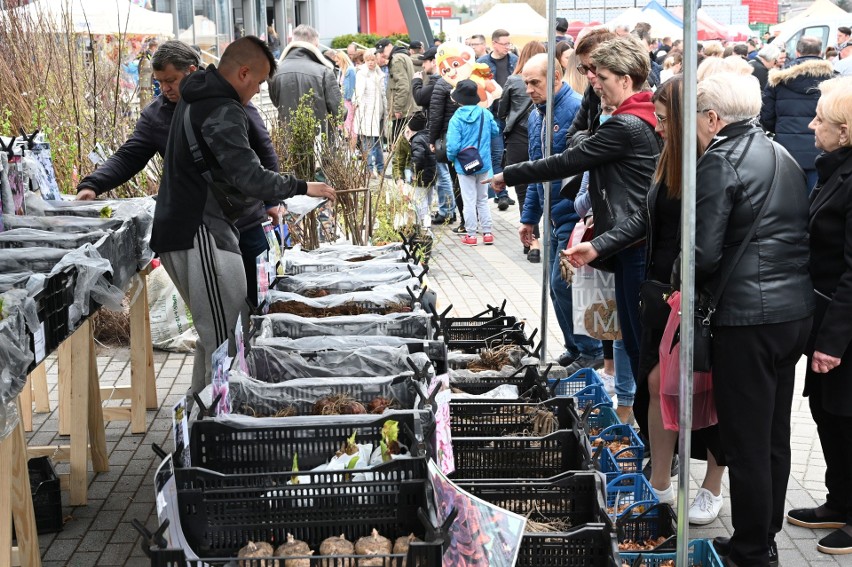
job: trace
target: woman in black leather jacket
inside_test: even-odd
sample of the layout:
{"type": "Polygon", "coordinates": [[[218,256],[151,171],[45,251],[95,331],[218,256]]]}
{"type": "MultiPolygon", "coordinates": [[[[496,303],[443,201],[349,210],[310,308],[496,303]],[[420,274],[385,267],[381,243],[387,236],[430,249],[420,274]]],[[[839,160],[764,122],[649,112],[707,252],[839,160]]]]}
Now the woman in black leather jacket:
{"type": "MultiPolygon", "coordinates": [[[[661,140],[654,130],[656,121],[650,92],[642,91],[650,68],[647,49],[631,36],[605,41],[594,51],[591,60],[596,67],[597,87],[604,102],[617,108],[611,118],[599,126],[595,133],[578,141],[568,150],[545,159],[509,166],[491,182],[495,188],[527,182],[560,179],[590,171],[589,191],[595,216],[594,235],[602,234],[626,219],[642,207],[661,151],[661,140]]],[[[618,253],[606,261],[592,264],[596,267],[615,272],[616,296],[620,326],[634,376],[638,374],[640,325],[638,316],[639,286],[644,278],[644,244],[640,243],[618,253]]],[[[624,422],[629,418],[635,392],[635,382],[628,387],[616,384],[619,407],[628,411],[618,411],[624,422]]]]}
{"type": "MultiPolygon", "coordinates": [[[[698,84],[697,135],[704,152],[697,164],[695,251],[695,288],[704,298],[715,294],[723,272],[732,271],[712,317],[712,361],[714,389],[724,459],[729,467],[733,535],[729,542],[717,537],[717,550],[729,557],[728,565],[765,566],[778,559],[774,536],[782,528],[787,482],[790,471],[790,420],[796,363],[801,357],[811,326],[814,307],[813,290],[808,270],[808,208],[805,175],[785,149],[770,141],[754,120],[761,108],[761,94],[756,77],[724,73],[707,78],[698,84]],[[738,263],[733,264],[733,258],[776,183],[775,188],[755,234],[738,263]]],[[[679,263],[675,264],[675,281],[679,281],[679,263]]]]}

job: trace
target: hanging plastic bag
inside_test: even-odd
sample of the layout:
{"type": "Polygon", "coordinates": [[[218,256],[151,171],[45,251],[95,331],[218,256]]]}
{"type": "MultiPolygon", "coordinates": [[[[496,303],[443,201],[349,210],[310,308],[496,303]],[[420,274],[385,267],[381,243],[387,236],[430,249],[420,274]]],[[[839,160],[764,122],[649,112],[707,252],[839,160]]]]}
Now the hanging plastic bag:
{"type": "MultiPolygon", "coordinates": [[[[680,398],[679,393],[680,369],[680,311],[681,297],[679,291],[675,291],[668,299],[671,310],[660,346],[660,371],[661,375],[660,390],[662,418],[665,429],[679,431],[680,398]]],[[[715,425],[718,421],[712,383],[712,372],[693,372],[692,429],[697,430],[715,425]]]]}
{"type": "MultiPolygon", "coordinates": [[[[615,278],[613,273],[597,270],[587,265],[579,268],[575,268],[571,285],[572,291],[574,334],[581,334],[601,340],[616,340],[621,338],[620,327],[616,308],[615,291],[615,278]]],[[[587,231],[584,220],[580,220],[575,226],[569,241],[569,247],[574,246],[586,240],[585,236],[587,231]]]]}

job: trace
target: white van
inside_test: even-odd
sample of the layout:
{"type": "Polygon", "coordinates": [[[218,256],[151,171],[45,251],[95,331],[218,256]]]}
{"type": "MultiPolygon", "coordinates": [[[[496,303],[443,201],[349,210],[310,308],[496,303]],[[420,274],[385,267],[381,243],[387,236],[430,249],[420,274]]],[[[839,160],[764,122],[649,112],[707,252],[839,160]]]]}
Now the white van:
{"type": "Polygon", "coordinates": [[[796,47],[797,42],[804,36],[810,36],[820,38],[824,50],[827,46],[837,46],[837,27],[842,26],[852,27],[852,13],[843,16],[835,17],[815,16],[779,24],[774,29],[781,29],[781,33],[772,41],[784,43],[789,58],[795,57],[796,47]]]}

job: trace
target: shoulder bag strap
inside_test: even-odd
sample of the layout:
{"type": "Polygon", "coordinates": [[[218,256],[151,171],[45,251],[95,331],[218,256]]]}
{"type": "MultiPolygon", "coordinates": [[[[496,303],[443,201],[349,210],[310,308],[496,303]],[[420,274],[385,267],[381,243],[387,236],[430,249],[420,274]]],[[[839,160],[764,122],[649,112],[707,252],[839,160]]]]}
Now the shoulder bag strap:
{"type": "Polygon", "coordinates": [[[747,247],[757,231],[758,226],[765,214],[777,186],[780,175],[780,171],[781,157],[775,142],[771,142],[772,147],[775,155],[775,170],[774,175],[769,192],[762,206],[749,231],[739,246],[733,260],[728,266],[723,275],[707,308],[705,319],[708,322],[713,313],[733,271],[742,257],[747,247]]]}
{"type": "Polygon", "coordinates": [[[212,175],[205,159],[200,149],[200,146],[191,124],[190,115],[191,104],[186,104],[185,110],[183,116],[183,122],[184,130],[195,165],[197,169],[207,183],[212,185],[213,181],[212,175]]]}
{"type": "Polygon", "coordinates": [[[478,145],[481,139],[481,136],[484,124],[484,110],[480,117],[480,121],[479,132],[477,140],[478,145]]]}

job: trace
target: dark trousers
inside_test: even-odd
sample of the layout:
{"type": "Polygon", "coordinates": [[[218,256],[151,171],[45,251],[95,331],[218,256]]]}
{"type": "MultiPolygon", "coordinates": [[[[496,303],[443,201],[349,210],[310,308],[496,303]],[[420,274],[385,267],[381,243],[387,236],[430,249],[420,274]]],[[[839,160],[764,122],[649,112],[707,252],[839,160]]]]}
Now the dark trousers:
{"type": "Polygon", "coordinates": [[[240,233],[239,245],[243,262],[246,278],[247,299],[252,307],[257,307],[258,292],[257,291],[257,266],[256,264],[257,256],[269,249],[268,242],[263,228],[259,223],[254,226],[246,229],[240,233]]]}
{"type": "Polygon", "coordinates": [[[813,320],[808,317],[799,321],[753,326],[715,328],[713,342],[713,383],[725,463],[729,468],[733,528],[731,560],[739,566],[767,566],[769,559],[769,543],[782,528],[787,484],[790,471],[790,420],[796,365],[803,351],[813,320]]]}
{"type": "Polygon", "coordinates": [[[848,451],[852,444],[852,417],[833,414],[826,411],[823,407],[822,400],[824,384],[818,377],[809,382],[809,401],[811,413],[817,426],[818,434],[826,463],[825,483],[828,491],[826,505],[833,510],[846,513],[846,523],[852,525],[852,454],[848,451]]]}
{"type": "Polygon", "coordinates": [[[459,184],[458,175],[454,168],[454,166],[451,162],[448,166],[451,178],[454,198],[462,224],[463,224],[464,214],[464,206],[459,184]]]}
{"type": "MultiPolygon", "coordinates": [[[[506,138],[505,144],[506,152],[506,165],[512,165],[530,160],[529,159],[528,144],[528,138],[526,129],[514,128],[506,138]]],[[[527,192],[528,184],[517,184],[515,188],[519,210],[519,214],[522,215],[527,192]]],[[[534,228],[534,236],[540,239],[540,234],[538,224],[534,228]]]]}
{"type": "Polygon", "coordinates": [[[639,343],[641,335],[641,323],[639,319],[639,287],[644,279],[645,265],[645,245],[625,248],[616,254],[614,264],[616,301],[620,327],[625,348],[630,359],[631,368],[634,377],[639,375],[639,343]]]}

